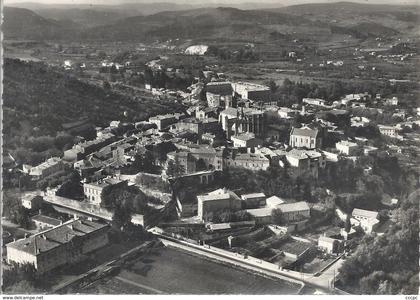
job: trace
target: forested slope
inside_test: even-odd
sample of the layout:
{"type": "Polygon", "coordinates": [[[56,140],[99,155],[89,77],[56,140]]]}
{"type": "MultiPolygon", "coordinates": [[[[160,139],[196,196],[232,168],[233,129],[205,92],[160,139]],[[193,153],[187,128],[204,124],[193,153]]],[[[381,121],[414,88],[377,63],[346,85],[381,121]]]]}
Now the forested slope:
{"type": "Polygon", "coordinates": [[[103,88],[85,83],[63,72],[49,67],[42,63],[26,62],[5,59],[4,73],[4,105],[3,109],[4,115],[4,130],[5,152],[10,152],[17,155],[21,162],[30,162],[35,163],[41,161],[47,157],[58,154],[72,142],[72,138],[61,134],[63,123],[75,121],[85,117],[95,126],[107,126],[111,120],[132,121],[144,120],[153,115],[173,111],[178,108],[177,104],[148,99],[135,100],[103,88]],[[28,155],[37,157],[24,157],[28,155]]]}

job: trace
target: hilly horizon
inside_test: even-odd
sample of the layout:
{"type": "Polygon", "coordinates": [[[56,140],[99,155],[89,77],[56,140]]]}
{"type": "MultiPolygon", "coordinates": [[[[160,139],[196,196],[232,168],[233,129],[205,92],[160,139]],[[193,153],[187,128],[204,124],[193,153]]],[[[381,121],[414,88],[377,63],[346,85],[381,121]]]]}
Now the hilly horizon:
{"type": "Polygon", "coordinates": [[[3,30],[5,38],[41,39],[45,39],[45,37],[52,39],[62,36],[74,31],[77,24],[66,22],[59,22],[54,20],[43,18],[32,11],[27,9],[8,7],[4,7],[4,21],[3,30]]]}
{"type": "Polygon", "coordinates": [[[218,8],[211,8],[172,12],[163,12],[148,16],[140,16],[128,18],[107,26],[99,27],[86,31],[84,37],[91,38],[102,34],[105,37],[110,37],[116,39],[127,39],[131,38],[133,29],[138,36],[147,39],[152,39],[158,37],[165,39],[186,38],[200,38],[205,37],[212,38],[223,37],[223,35],[237,34],[236,38],[261,35],[266,34],[263,25],[286,24],[290,26],[297,26],[311,23],[303,19],[297,20],[289,15],[280,13],[274,13],[267,11],[241,10],[233,8],[220,7],[218,8]]]}
{"type": "Polygon", "coordinates": [[[275,36],[287,35],[293,32],[297,33],[316,28],[330,32],[335,31],[342,34],[349,34],[359,38],[361,37],[389,35],[407,31],[417,23],[419,16],[408,7],[394,5],[385,7],[380,5],[364,4],[357,4],[348,2],[333,4],[318,4],[298,5],[268,10],[243,10],[230,7],[202,8],[185,10],[165,11],[149,15],[140,15],[125,17],[124,13],[89,10],[81,10],[68,9],[66,15],[62,12],[52,11],[50,15],[55,13],[56,19],[43,17],[28,9],[11,7],[5,7],[5,38],[60,39],[64,40],[77,38],[99,40],[111,39],[116,40],[147,40],[183,38],[188,39],[231,39],[257,41],[264,41],[275,36]],[[21,25],[17,20],[25,20],[21,25]]]}
{"type": "MultiPolygon", "coordinates": [[[[39,0],[35,1],[21,0],[7,0],[4,2],[8,5],[12,5],[34,3],[38,5],[75,5],[104,6],[111,6],[131,4],[147,4],[156,3],[155,1],[151,0],[39,0]]],[[[252,3],[252,0],[212,0],[212,2],[200,0],[162,0],[157,3],[164,3],[179,5],[202,5],[205,1],[208,7],[212,3],[216,6],[233,5],[233,6],[246,4],[248,3],[252,3]]],[[[306,4],[330,3],[344,2],[339,0],[264,0],[262,1],[256,1],[253,3],[262,3],[266,5],[274,5],[288,6],[306,4]]],[[[365,0],[353,0],[350,2],[354,3],[380,5],[396,4],[399,5],[415,5],[419,2],[415,0],[369,0],[369,3],[365,0]]]]}

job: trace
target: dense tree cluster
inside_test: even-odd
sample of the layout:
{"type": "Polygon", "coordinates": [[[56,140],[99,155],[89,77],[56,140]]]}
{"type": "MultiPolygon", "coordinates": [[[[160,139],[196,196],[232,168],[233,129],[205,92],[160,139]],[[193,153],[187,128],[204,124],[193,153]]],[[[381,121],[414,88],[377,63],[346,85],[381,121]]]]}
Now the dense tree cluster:
{"type": "Polygon", "coordinates": [[[222,183],[228,188],[232,190],[239,190],[243,193],[250,192],[261,191],[268,195],[276,195],[288,198],[294,198],[298,200],[302,200],[311,201],[311,194],[312,178],[307,176],[297,177],[291,177],[288,172],[288,168],[272,167],[265,171],[255,171],[239,168],[231,168],[224,171],[222,183]]]}
{"type": "Polygon", "coordinates": [[[11,294],[27,294],[29,293],[38,294],[42,291],[36,287],[37,285],[36,269],[33,264],[26,263],[19,265],[13,262],[11,268],[3,269],[2,276],[2,291],[11,294]]]}
{"type": "MultiPolygon", "coordinates": [[[[68,181],[74,176],[74,172],[69,169],[66,169],[53,174],[49,176],[41,179],[36,182],[36,187],[41,190],[44,190],[49,187],[50,188],[56,187],[68,181]]],[[[79,193],[80,195],[80,190],[76,190],[70,193],[79,193]]],[[[71,186],[75,187],[75,184],[71,186]]]]}
{"type": "Polygon", "coordinates": [[[206,55],[215,56],[225,61],[238,62],[254,62],[260,59],[259,53],[248,47],[242,47],[237,50],[224,47],[209,46],[208,51],[207,49],[206,55]]]}
{"type": "Polygon", "coordinates": [[[162,70],[154,71],[147,67],[145,68],[144,75],[144,83],[150,84],[154,87],[161,88],[168,88],[185,90],[189,86],[193,83],[194,78],[191,73],[183,73],[185,72],[180,73],[166,72],[162,70]]]}
{"type": "Polygon", "coordinates": [[[36,165],[51,157],[58,156],[62,156],[63,152],[71,147],[74,141],[74,137],[68,134],[59,131],[56,136],[40,135],[35,135],[28,137],[24,135],[19,135],[11,136],[6,142],[8,148],[18,163],[23,163],[32,165],[36,165]]]}
{"type": "Polygon", "coordinates": [[[20,201],[17,196],[7,192],[5,192],[3,196],[3,216],[5,217],[14,223],[19,225],[21,227],[25,228],[29,228],[31,224],[29,210],[22,206],[20,201]]]}
{"type": "MultiPolygon", "coordinates": [[[[120,183],[106,186],[102,191],[101,196],[101,206],[114,212],[112,223],[115,228],[119,228],[127,226],[131,223],[131,218],[132,214],[146,214],[154,210],[148,204],[150,197],[146,196],[137,186],[130,185],[125,181],[120,183]]],[[[152,202],[155,202],[153,198],[152,202]]]]}
{"type": "Polygon", "coordinates": [[[402,205],[398,211],[398,222],[391,227],[383,236],[375,236],[367,235],[360,243],[355,253],[345,261],[340,270],[341,284],[353,292],[359,294],[418,294],[419,273],[418,266],[418,252],[419,222],[418,207],[419,191],[412,194],[403,201],[402,205]]]}
{"type": "Polygon", "coordinates": [[[145,151],[141,153],[137,153],[134,159],[134,162],[127,167],[121,171],[125,174],[136,174],[140,172],[156,174],[160,174],[161,168],[156,164],[156,160],[154,154],[150,151],[145,151]]]}
{"type": "Polygon", "coordinates": [[[175,159],[176,160],[169,160],[166,172],[167,175],[171,177],[177,177],[182,176],[186,172],[185,168],[181,163],[178,158],[177,156],[175,159]]]}
{"type": "Polygon", "coordinates": [[[273,94],[272,99],[279,99],[282,103],[282,105],[290,105],[294,103],[300,103],[302,99],[307,97],[312,98],[320,98],[331,102],[339,99],[346,94],[359,93],[367,92],[371,95],[381,94],[382,97],[406,92],[412,89],[412,87],[392,85],[389,82],[385,83],[373,83],[369,82],[363,83],[349,81],[347,82],[335,81],[321,85],[314,82],[308,83],[290,81],[287,77],[281,86],[277,86],[274,82],[269,82],[268,84],[273,94]]]}
{"type": "Polygon", "coordinates": [[[172,191],[171,190],[170,184],[165,181],[160,177],[151,176],[147,174],[139,174],[136,178],[136,183],[141,186],[152,189],[168,193],[172,191]]]}
{"type": "Polygon", "coordinates": [[[83,186],[81,182],[81,178],[78,172],[74,171],[67,177],[67,178],[60,187],[57,191],[56,194],[59,196],[68,198],[73,199],[83,199],[84,195],[83,188],[83,186]]]}

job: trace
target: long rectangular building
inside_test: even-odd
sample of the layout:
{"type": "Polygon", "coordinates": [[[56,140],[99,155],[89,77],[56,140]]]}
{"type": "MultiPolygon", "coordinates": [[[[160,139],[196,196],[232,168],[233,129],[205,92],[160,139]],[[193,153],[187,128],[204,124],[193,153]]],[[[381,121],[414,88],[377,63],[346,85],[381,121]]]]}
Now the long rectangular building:
{"type": "Polygon", "coordinates": [[[60,225],[26,238],[15,241],[7,244],[7,259],[8,263],[14,262],[19,264],[32,263],[39,273],[44,273],[69,263],[77,263],[86,254],[102,247],[108,244],[108,231],[109,225],[78,219],[74,219],[60,225]]]}

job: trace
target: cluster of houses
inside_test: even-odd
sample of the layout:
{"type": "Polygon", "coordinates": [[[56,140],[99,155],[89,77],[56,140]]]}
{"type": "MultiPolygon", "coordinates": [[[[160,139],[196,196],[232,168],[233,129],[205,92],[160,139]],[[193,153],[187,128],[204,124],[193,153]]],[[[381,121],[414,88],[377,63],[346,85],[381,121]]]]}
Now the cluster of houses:
{"type": "MultiPolygon", "coordinates": [[[[84,202],[100,207],[102,190],[107,186],[121,183],[121,170],[133,163],[139,153],[162,151],[164,155],[154,155],[154,162],[161,170],[163,181],[175,177],[196,177],[202,185],[213,181],[216,173],[231,168],[242,168],[255,171],[268,169],[274,167],[287,168],[292,176],[311,176],[316,180],[320,171],[342,159],[355,160],[359,155],[373,155],[378,149],[363,138],[348,139],[339,129],[341,120],[347,119],[352,127],[365,127],[371,122],[368,118],[350,115],[346,108],[360,106],[380,100],[386,105],[398,106],[398,98],[382,99],[378,96],[372,97],[366,93],[345,95],[342,99],[331,104],[322,99],[304,98],[301,106],[281,107],[270,102],[271,93],[269,87],[255,83],[220,81],[211,81],[192,85],[187,96],[190,106],[185,112],[175,112],[150,117],[147,121],[128,123],[113,120],[107,128],[96,128],[96,139],[81,141],[65,152],[63,158],[53,157],[37,166],[23,166],[23,171],[36,180],[52,176],[68,167],[78,171],[83,181],[84,202]],[[291,122],[298,115],[304,116],[313,115],[316,122],[290,125],[286,140],[281,138],[283,129],[268,121],[268,116],[274,116],[282,122],[291,122]],[[333,147],[325,145],[325,141],[329,134],[341,136],[333,147]],[[183,174],[169,174],[170,161],[179,164],[183,174]],[[197,99],[204,93],[206,101],[197,99]]],[[[312,205],[303,201],[286,200],[274,195],[266,195],[260,191],[250,194],[238,194],[222,187],[207,193],[199,194],[193,202],[184,203],[177,198],[176,208],[180,218],[194,218],[199,222],[206,223],[222,211],[245,212],[257,226],[275,226],[275,229],[286,233],[305,229],[311,217],[312,205]],[[273,219],[276,212],[281,214],[284,224],[276,226],[273,219]]],[[[18,262],[33,262],[39,271],[45,272],[68,261],[67,256],[73,261],[107,243],[106,226],[91,221],[75,220],[63,223],[52,220],[39,214],[33,220],[41,232],[31,237],[8,244],[8,260],[18,262]],[[75,250],[72,240],[80,240],[81,246],[75,250]]],[[[340,211],[336,214],[344,220],[350,219],[351,225],[371,234],[379,222],[378,213],[356,208],[350,216],[340,211]]],[[[330,253],[339,251],[342,240],[330,236],[320,236],[318,246],[330,253]]],[[[378,125],[380,133],[393,138],[399,138],[399,127],[395,125],[378,125]]],[[[206,47],[199,46],[187,49],[192,54],[206,51],[206,47]]],[[[37,203],[27,200],[24,205],[32,209],[38,207],[37,203]]],[[[347,238],[352,231],[343,234],[347,238]]]]}

